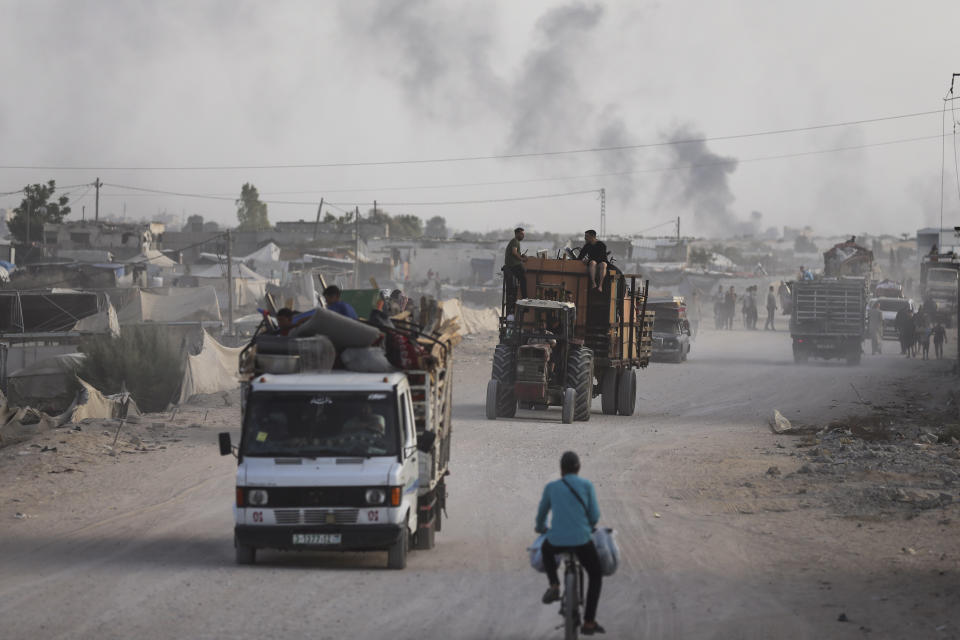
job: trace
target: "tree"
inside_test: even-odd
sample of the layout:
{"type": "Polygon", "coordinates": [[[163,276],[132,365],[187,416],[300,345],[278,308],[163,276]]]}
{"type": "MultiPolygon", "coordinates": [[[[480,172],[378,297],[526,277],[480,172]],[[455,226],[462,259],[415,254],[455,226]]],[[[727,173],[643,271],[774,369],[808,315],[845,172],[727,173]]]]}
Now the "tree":
{"type": "Polygon", "coordinates": [[[189,216],[183,228],[183,232],[199,232],[203,231],[204,221],[203,215],[195,214],[189,216]]]}
{"type": "Polygon", "coordinates": [[[448,235],[445,218],[441,216],[435,216],[426,221],[424,232],[427,237],[435,239],[446,239],[448,235]]]}
{"type": "Polygon", "coordinates": [[[266,203],[260,201],[257,189],[250,183],[246,183],[242,186],[240,199],[236,200],[237,210],[237,216],[240,223],[238,229],[244,231],[257,231],[270,229],[270,224],[268,219],[266,203]]]}
{"type": "Polygon", "coordinates": [[[418,216],[410,214],[400,214],[402,215],[393,216],[391,220],[391,234],[397,237],[414,238],[420,238],[423,234],[423,224],[418,216]]]}
{"type": "Polygon", "coordinates": [[[43,228],[44,223],[59,224],[72,211],[68,205],[69,198],[64,195],[51,202],[56,188],[55,181],[51,180],[44,184],[38,184],[28,185],[23,189],[24,195],[20,205],[14,209],[14,217],[7,223],[10,234],[21,243],[26,243],[28,238],[32,240],[42,240],[43,228]]]}

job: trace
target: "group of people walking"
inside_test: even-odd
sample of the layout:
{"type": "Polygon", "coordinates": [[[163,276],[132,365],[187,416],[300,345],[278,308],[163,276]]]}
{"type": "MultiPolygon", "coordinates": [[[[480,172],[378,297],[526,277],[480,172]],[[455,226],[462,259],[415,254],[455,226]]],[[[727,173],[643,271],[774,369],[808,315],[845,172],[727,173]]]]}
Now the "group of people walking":
{"type": "MultiPolygon", "coordinates": [[[[732,329],[738,302],[739,302],[744,328],[750,330],[757,330],[759,314],[758,300],[759,290],[757,285],[748,286],[744,294],[738,297],[734,285],[725,290],[721,284],[713,298],[715,323],[716,329],[732,329]]],[[[766,300],[766,307],[767,315],[764,330],[775,330],[775,315],[777,308],[777,300],[773,286],[770,285],[766,300]]]]}
{"type": "Polygon", "coordinates": [[[907,357],[916,357],[921,354],[924,360],[929,359],[930,345],[932,341],[936,359],[942,359],[944,345],[947,341],[945,328],[941,321],[933,322],[922,309],[915,314],[908,306],[897,312],[894,322],[898,335],[901,348],[901,354],[907,357]]]}

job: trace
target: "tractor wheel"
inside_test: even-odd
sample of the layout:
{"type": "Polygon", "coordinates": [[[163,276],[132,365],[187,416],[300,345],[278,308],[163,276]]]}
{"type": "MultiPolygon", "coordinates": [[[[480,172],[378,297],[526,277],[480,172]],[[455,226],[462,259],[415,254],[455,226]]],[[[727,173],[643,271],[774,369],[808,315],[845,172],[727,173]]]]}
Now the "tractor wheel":
{"type": "Polygon", "coordinates": [[[497,416],[497,401],[499,393],[499,382],[495,379],[491,379],[488,383],[486,395],[485,410],[485,415],[488,420],[495,420],[497,416]]]}
{"type": "Polygon", "coordinates": [[[620,376],[618,387],[618,413],[623,416],[633,416],[636,406],[637,384],[636,369],[625,369],[620,376]]]}
{"type": "Polygon", "coordinates": [[[612,367],[607,367],[602,372],[600,388],[601,394],[601,405],[603,414],[608,415],[616,415],[617,411],[617,389],[619,377],[617,368],[612,367]]]}
{"type": "Polygon", "coordinates": [[[516,358],[514,349],[508,345],[496,345],[492,368],[492,379],[497,381],[496,402],[496,416],[510,418],[516,415],[517,403],[514,389],[516,368],[516,358]]]}
{"type": "Polygon", "coordinates": [[[590,412],[592,396],[593,376],[593,353],[589,348],[571,348],[568,358],[565,387],[574,389],[575,397],[574,419],[578,421],[588,421],[590,417],[590,412]]]}

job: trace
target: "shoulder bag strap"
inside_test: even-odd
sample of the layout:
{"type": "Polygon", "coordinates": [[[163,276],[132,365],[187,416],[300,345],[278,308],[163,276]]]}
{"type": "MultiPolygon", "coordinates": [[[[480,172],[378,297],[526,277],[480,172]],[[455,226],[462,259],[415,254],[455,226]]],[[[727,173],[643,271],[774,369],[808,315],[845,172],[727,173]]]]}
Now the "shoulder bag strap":
{"type": "Polygon", "coordinates": [[[587,517],[589,522],[589,511],[585,502],[569,483],[564,479],[566,478],[561,478],[561,480],[573,494],[583,508],[587,517]]]}

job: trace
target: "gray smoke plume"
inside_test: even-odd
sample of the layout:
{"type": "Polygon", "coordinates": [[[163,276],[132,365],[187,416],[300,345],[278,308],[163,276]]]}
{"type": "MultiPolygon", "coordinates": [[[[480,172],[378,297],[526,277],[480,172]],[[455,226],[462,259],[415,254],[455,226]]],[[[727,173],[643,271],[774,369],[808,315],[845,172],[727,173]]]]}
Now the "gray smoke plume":
{"type": "Polygon", "coordinates": [[[690,124],[684,124],[663,136],[667,142],[677,143],[666,147],[671,165],[685,168],[664,172],[659,193],[661,206],[681,208],[692,214],[696,231],[705,235],[727,236],[740,233],[753,233],[754,225],[738,218],[730,208],[735,199],[729,184],[729,176],[736,170],[738,163],[737,158],[721,156],[709,150],[705,142],[680,142],[700,139],[705,136],[690,124]]]}
{"type": "Polygon", "coordinates": [[[489,58],[493,40],[492,12],[482,8],[454,7],[439,0],[392,0],[372,2],[345,0],[338,5],[339,14],[347,29],[360,38],[358,48],[374,54],[384,74],[398,81],[408,102],[418,112],[431,118],[457,122],[467,119],[479,109],[497,109],[502,100],[504,85],[493,73],[489,58]]]}

